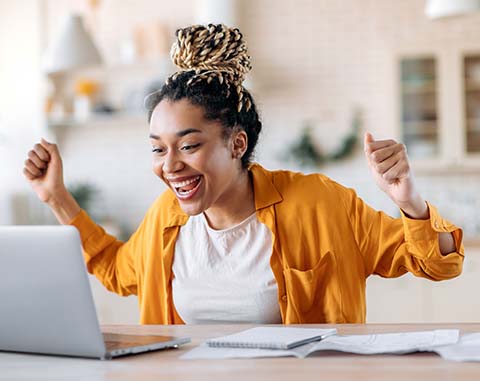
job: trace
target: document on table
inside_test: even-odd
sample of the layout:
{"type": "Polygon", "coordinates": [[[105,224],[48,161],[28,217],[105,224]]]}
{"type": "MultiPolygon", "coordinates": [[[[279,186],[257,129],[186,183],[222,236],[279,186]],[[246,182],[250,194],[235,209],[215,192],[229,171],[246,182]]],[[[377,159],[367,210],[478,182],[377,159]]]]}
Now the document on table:
{"type": "Polygon", "coordinates": [[[331,337],[331,340],[327,339],[323,342],[317,344],[312,351],[331,350],[359,354],[403,354],[421,351],[429,351],[433,348],[444,345],[454,344],[458,342],[459,334],[459,330],[443,329],[438,330],[414,332],[391,333],[362,335],[336,336],[331,337]]]}
{"type": "Polygon", "coordinates": [[[480,361],[480,333],[471,333],[462,335],[459,341],[455,344],[439,347],[432,350],[437,353],[445,359],[455,361],[480,361]]]}
{"type": "Polygon", "coordinates": [[[287,350],[235,348],[222,348],[210,347],[205,343],[181,356],[182,359],[213,359],[236,358],[279,357],[293,356],[299,358],[304,358],[317,351],[332,350],[351,353],[362,354],[403,354],[421,351],[434,351],[442,346],[451,346],[458,342],[459,334],[458,330],[444,329],[436,330],[416,332],[391,333],[362,335],[352,335],[342,336],[336,335],[328,337],[321,341],[307,344],[302,346],[287,350]]]}

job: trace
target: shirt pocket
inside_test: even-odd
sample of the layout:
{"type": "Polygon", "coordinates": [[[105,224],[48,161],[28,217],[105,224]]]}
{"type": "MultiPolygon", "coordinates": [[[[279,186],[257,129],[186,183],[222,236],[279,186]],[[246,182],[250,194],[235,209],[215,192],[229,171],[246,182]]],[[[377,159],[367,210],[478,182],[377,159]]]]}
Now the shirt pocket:
{"type": "Polygon", "coordinates": [[[338,279],[337,262],[334,254],[330,250],[322,255],[313,268],[306,270],[300,270],[293,268],[288,268],[283,271],[285,280],[287,300],[287,304],[285,321],[289,323],[343,323],[345,319],[343,317],[341,305],[341,293],[338,279]]]}

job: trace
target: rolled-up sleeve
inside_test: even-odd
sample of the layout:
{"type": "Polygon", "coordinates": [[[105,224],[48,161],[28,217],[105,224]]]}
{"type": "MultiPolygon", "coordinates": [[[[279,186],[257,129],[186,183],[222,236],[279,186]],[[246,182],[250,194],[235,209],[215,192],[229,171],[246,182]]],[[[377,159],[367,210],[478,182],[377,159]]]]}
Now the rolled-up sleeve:
{"type": "MultiPolygon", "coordinates": [[[[442,217],[433,205],[428,204],[430,218],[426,220],[417,220],[409,218],[402,212],[402,219],[404,230],[405,240],[408,252],[415,257],[422,266],[418,269],[423,273],[428,274],[429,278],[436,280],[440,280],[457,276],[461,273],[463,264],[464,252],[464,248],[462,243],[463,233],[461,229],[442,217]],[[451,233],[454,240],[455,248],[453,252],[446,254],[440,252],[438,233],[451,233]]],[[[423,275],[418,271],[411,271],[419,275],[423,275]]]]}

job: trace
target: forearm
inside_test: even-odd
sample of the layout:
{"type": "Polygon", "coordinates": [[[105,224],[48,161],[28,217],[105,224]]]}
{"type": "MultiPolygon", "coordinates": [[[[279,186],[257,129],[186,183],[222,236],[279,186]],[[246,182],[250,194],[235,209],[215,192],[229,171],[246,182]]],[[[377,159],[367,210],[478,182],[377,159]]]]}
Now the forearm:
{"type": "Polygon", "coordinates": [[[73,197],[68,191],[69,190],[64,189],[56,195],[49,200],[47,204],[48,204],[57,219],[59,223],[64,225],[69,224],[70,221],[80,213],[81,209],[77,202],[73,197]]]}
{"type": "Polygon", "coordinates": [[[420,196],[418,195],[410,201],[405,203],[397,203],[397,205],[409,218],[414,219],[419,219],[426,220],[430,218],[427,202],[420,196]]]}

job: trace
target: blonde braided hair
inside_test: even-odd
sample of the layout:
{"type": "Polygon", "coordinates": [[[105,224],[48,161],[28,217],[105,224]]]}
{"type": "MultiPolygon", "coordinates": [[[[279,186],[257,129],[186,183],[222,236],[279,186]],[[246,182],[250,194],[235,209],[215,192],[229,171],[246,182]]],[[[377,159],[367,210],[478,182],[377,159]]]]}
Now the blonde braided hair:
{"type": "Polygon", "coordinates": [[[209,83],[217,77],[220,84],[224,83],[228,86],[227,98],[230,94],[230,88],[233,87],[238,96],[237,112],[241,111],[244,106],[247,112],[251,107],[250,97],[242,84],[246,75],[251,69],[251,63],[246,44],[240,31],[236,28],[230,28],[222,24],[215,25],[209,24],[208,26],[196,25],[177,30],[176,35],[177,39],[171,49],[171,56],[173,63],[181,69],[167,79],[167,84],[176,80],[181,73],[187,71],[194,71],[194,75],[187,81],[187,86],[192,86],[201,81],[209,83]]]}

